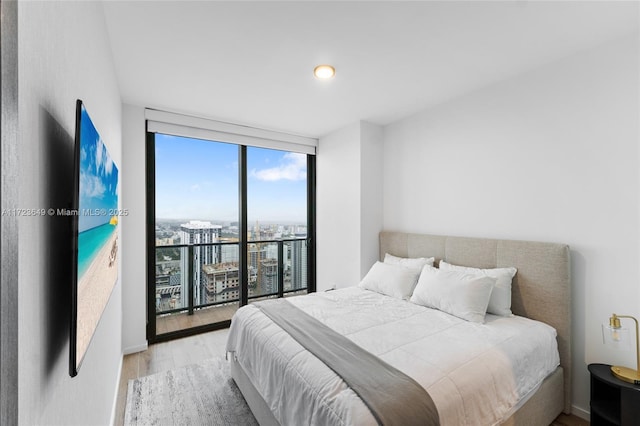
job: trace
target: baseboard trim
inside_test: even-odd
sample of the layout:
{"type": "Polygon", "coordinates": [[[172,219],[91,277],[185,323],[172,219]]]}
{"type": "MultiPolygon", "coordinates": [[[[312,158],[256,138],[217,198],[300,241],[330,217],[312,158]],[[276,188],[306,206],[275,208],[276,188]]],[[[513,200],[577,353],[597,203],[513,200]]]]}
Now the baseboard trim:
{"type": "Polygon", "coordinates": [[[115,388],[115,393],[113,397],[113,400],[111,414],[110,425],[115,426],[115,421],[117,404],[118,398],[119,386],[121,378],[123,363],[123,358],[121,355],[120,359],[117,377],[115,388]]]}
{"type": "Polygon", "coordinates": [[[589,421],[590,421],[590,411],[584,409],[575,405],[572,405],[572,414],[584,420],[589,421]]]}
{"type": "Polygon", "coordinates": [[[148,348],[148,342],[145,341],[143,344],[129,347],[124,349],[123,352],[123,356],[128,355],[134,353],[146,351],[148,348]]]}

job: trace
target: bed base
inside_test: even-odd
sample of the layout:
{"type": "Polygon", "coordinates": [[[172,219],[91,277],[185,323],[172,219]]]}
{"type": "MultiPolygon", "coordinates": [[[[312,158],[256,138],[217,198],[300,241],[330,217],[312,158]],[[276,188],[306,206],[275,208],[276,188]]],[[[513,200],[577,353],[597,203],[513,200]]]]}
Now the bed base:
{"type": "Polygon", "coordinates": [[[558,367],[554,372],[543,381],[539,389],[511,416],[500,424],[504,426],[547,426],[553,423],[556,417],[562,413],[564,408],[563,371],[562,367],[558,367]]]}
{"type": "MultiPolygon", "coordinates": [[[[540,387],[520,408],[501,424],[505,426],[549,426],[557,416],[561,414],[564,406],[563,401],[564,397],[563,386],[563,369],[559,367],[543,381],[540,387]]],[[[254,416],[261,426],[281,426],[270,409],[242,368],[235,358],[231,356],[231,375],[244,397],[254,416]]]]}
{"type": "Polygon", "coordinates": [[[234,356],[230,356],[231,375],[236,384],[244,397],[251,411],[261,426],[279,426],[279,422],[275,418],[268,405],[259,393],[234,356]]]}

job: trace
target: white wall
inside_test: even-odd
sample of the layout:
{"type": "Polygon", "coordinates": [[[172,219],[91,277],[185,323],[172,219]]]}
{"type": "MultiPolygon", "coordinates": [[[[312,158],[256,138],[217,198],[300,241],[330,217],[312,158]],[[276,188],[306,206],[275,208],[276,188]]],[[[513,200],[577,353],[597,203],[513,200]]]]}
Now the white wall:
{"type": "Polygon", "coordinates": [[[381,189],[383,188],[383,175],[382,171],[383,159],[383,132],[382,127],[366,122],[360,122],[360,134],[360,194],[361,200],[360,207],[361,227],[360,245],[360,278],[364,277],[371,267],[379,259],[379,234],[383,226],[383,198],[381,189]]]}
{"type": "Polygon", "coordinates": [[[322,291],[335,286],[339,288],[353,285],[358,283],[378,257],[378,234],[382,227],[382,198],[380,190],[382,182],[382,131],[380,127],[366,122],[358,122],[320,138],[317,156],[317,215],[317,290],[322,291]]]}
{"type": "Polygon", "coordinates": [[[640,236],[639,133],[639,98],[638,35],[634,34],[532,71],[415,115],[386,127],[384,134],[384,228],[395,230],[450,235],[561,242],[571,245],[573,289],[573,404],[584,414],[589,408],[589,378],[585,364],[593,362],[634,364],[633,352],[616,354],[601,344],[600,326],[613,311],[640,316],[640,277],[638,265],[640,236]]]}
{"type": "MultiPolygon", "coordinates": [[[[94,122],[117,166],[121,169],[121,103],[101,4],[97,2],[19,2],[18,8],[20,173],[19,208],[70,208],[72,175],[76,98],[83,99],[94,122]]],[[[18,227],[19,253],[19,398],[19,423],[24,425],[43,424],[72,425],[107,424],[111,421],[121,361],[121,284],[117,282],[77,377],[69,377],[70,259],[71,254],[68,222],[61,217],[20,217],[18,227]]]]}
{"type": "Polygon", "coordinates": [[[122,259],[123,282],[122,295],[123,319],[122,344],[124,353],[130,353],[145,350],[147,346],[146,333],[146,176],[145,160],[146,156],[146,136],[144,108],[123,104],[122,119],[123,133],[122,137],[123,155],[122,207],[128,209],[129,213],[122,225],[122,250],[125,255],[122,259]]]}
{"type": "Polygon", "coordinates": [[[316,163],[317,172],[316,189],[317,210],[316,215],[316,270],[317,290],[322,291],[334,286],[338,288],[348,286],[360,279],[359,259],[360,253],[360,151],[359,147],[360,133],[360,124],[356,123],[319,139],[316,163]]]}

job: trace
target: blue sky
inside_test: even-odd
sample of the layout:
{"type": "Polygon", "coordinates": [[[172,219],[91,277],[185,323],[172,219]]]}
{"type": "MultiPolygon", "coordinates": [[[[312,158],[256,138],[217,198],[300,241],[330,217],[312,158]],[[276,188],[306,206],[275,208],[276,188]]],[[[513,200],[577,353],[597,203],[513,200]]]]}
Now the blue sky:
{"type": "Polygon", "coordinates": [[[78,231],[82,232],[110,221],[109,210],[116,210],[118,206],[118,170],[86,111],[83,106],[81,113],[81,131],[79,190],[79,214],[78,231]],[[105,213],[90,215],[82,213],[88,209],[94,211],[104,209],[105,213]]]}
{"type": "MultiPolygon", "coordinates": [[[[156,134],[155,146],[156,164],[156,219],[194,219],[218,221],[238,221],[238,145],[156,134]]],[[[248,184],[248,219],[250,223],[257,221],[287,223],[306,223],[306,155],[267,149],[248,147],[247,152],[248,184]]]]}

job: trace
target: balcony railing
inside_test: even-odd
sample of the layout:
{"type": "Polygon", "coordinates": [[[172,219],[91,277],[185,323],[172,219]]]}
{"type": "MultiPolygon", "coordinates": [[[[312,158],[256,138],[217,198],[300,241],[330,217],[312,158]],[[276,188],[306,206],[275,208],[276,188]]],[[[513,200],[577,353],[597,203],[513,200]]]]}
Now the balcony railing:
{"type": "MultiPolygon", "coordinates": [[[[240,292],[239,253],[240,244],[236,242],[217,242],[211,243],[167,245],[156,246],[156,315],[163,315],[187,312],[192,315],[195,310],[220,305],[237,304],[240,300],[240,292]]],[[[282,297],[286,294],[308,290],[308,239],[304,238],[281,239],[252,241],[247,243],[247,270],[248,281],[246,285],[248,300],[267,297],[282,297]]]]}

